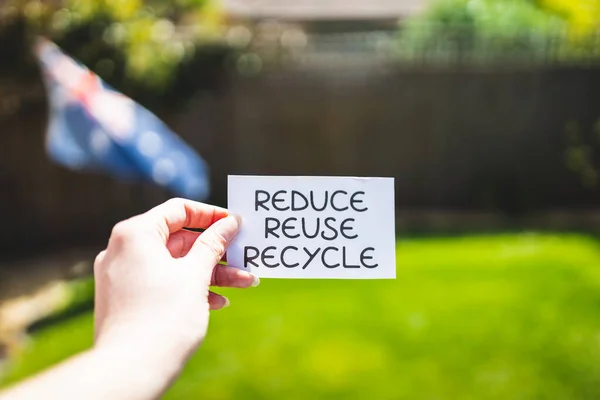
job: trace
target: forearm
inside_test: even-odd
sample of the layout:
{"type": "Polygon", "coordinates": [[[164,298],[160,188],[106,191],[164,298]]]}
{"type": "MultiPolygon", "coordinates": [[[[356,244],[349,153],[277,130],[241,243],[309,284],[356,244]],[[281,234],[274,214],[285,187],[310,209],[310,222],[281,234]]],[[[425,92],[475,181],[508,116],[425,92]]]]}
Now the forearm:
{"type": "Polygon", "coordinates": [[[154,208],[148,212],[117,224],[113,230],[107,248],[99,254],[94,263],[96,296],[95,307],[95,347],[28,381],[0,394],[0,400],[24,400],[46,398],[70,400],[75,399],[147,400],[158,398],[178,375],[187,360],[204,339],[208,325],[209,311],[226,307],[228,299],[208,290],[211,285],[243,288],[256,285],[259,280],[248,272],[217,264],[223,257],[227,247],[240,228],[241,219],[229,215],[226,210],[187,200],[175,199],[154,208]],[[206,229],[201,235],[182,229],[187,227],[206,229]]]}
{"type": "Polygon", "coordinates": [[[52,369],[5,392],[0,394],[0,400],[13,400],[45,398],[50,394],[52,398],[69,400],[74,399],[110,399],[145,400],[158,398],[166,389],[172,381],[178,375],[183,364],[183,360],[171,359],[166,354],[160,355],[138,344],[123,344],[121,345],[96,347],[72,358],[52,369]]]}

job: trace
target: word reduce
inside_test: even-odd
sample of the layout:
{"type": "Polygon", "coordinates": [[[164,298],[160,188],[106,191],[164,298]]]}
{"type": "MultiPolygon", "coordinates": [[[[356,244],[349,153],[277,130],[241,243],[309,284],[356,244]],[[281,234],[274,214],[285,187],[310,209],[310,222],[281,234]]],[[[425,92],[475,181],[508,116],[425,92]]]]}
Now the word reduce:
{"type": "MultiPolygon", "coordinates": [[[[279,190],[272,193],[264,190],[256,190],[254,194],[254,212],[269,213],[264,220],[264,239],[288,239],[306,242],[312,239],[318,240],[322,243],[333,242],[339,239],[353,240],[359,237],[355,229],[356,218],[347,215],[357,216],[369,210],[364,200],[365,191],[356,191],[352,193],[343,190],[339,190],[303,193],[295,190],[279,190]],[[323,217],[289,216],[293,212],[311,211],[323,213],[323,217]],[[276,217],[277,212],[285,213],[285,218],[276,217]],[[343,216],[330,216],[343,214],[343,216]]],[[[252,266],[259,267],[258,259],[267,269],[280,267],[305,269],[314,262],[320,262],[325,268],[375,268],[379,265],[374,260],[374,247],[368,247],[359,250],[333,244],[310,247],[289,245],[285,246],[270,245],[262,249],[252,246],[244,246],[244,267],[252,266]]]]}

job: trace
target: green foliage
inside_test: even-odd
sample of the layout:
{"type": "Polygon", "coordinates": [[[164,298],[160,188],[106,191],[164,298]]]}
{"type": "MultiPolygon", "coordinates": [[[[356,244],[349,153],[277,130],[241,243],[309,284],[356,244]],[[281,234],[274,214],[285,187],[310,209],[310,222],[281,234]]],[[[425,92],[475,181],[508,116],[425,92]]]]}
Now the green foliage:
{"type": "MultiPolygon", "coordinates": [[[[597,338],[600,327],[600,250],[596,241],[585,236],[521,234],[443,239],[403,240],[398,243],[398,279],[387,281],[309,281],[264,280],[257,289],[223,291],[233,301],[230,308],[212,314],[210,333],[199,351],[165,399],[254,399],[361,398],[384,399],[597,399],[600,395],[600,346],[597,338]]],[[[21,379],[91,345],[93,324],[90,313],[38,331],[33,337],[31,346],[14,367],[6,383],[21,379]]]]}
{"type": "Polygon", "coordinates": [[[172,99],[183,100],[188,92],[185,88],[197,88],[208,83],[202,80],[207,74],[207,70],[215,71],[215,64],[220,65],[227,50],[220,39],[223,27],[221,11],[213,0],[175,0],[171,1],[113,0],[64,0],[55,6],[33,0],[17,1],[2,8],[28,21],[27,35],[32,39],[36,34],[49,37],[70,54],[88,66],[109,83],[146,104],[161,103],[170,105],[172,99]],[[189,69],[199,67],[196,80],[190,79],[189,69]],[[183,86],[183,92],[175,94],[183,86]]]}
{"type": "Polygon", "coordinates": [[[589,189],[593,190],[597,188],[598,182],[598,154],[600,150],[600,119],[591,127],[583,127],[576,121],[569,121],[565,127],[566,138],[565,159],[565,163],[567,168],[579,177],[581,184],[589,189]]]}
{"type": "Polygon", "coordinates": [[[443,0],[437,2],[425,13],[406,21],[405,27],[400,30],[399,51],[402,56],[411,57],[428,53],[441,58],[450,57],[481,59],[523,58],[529,60],[537,58],[546,58],[559,48],[560,43],[569,39],[566,34],[567,23],[559,15],[540,8],[535,2],[523,0],[443,0]]]}
{"type": "Polygon", "coordinates": [[[576,38],[587,35],[596,33],[600,27],[600,2],[596,0],[537,0],[537,3],[545,9],[559,14],[568,21],[570,33],[576,38]]]}

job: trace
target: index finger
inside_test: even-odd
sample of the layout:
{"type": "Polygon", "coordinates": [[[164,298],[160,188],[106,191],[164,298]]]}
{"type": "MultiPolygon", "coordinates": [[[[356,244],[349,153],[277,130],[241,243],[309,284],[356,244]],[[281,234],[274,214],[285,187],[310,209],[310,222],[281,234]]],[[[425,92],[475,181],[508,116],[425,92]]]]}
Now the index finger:
{"type": "Polygon", "coordinates": [[[171,233],[176,232],[184,228],[201,228],[206,229],[218,220],[222,219],[228,215],[228,211],[223,208],[185,199],[177,198],[169,200],[162,204],[153,208],[144,214],[142,214],[156,229],[166,244],[171,233]]]}

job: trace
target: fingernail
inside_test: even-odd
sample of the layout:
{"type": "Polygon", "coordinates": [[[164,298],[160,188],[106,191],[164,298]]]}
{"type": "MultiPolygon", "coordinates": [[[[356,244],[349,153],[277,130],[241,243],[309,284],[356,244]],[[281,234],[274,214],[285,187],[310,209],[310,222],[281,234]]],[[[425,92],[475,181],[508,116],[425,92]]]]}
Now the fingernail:
{"type": "Polygon", "coordinates": [[[241,216],[236,214],[229,214],[227,215],[233,217],[237,220],[239,226],[240,225],[241,227],[242,220],[241,216]]]}
{"type": "Polygon", "coordinates": [[[230,215],[222,219],[217,222],[216,227],[217,233],[225,239],[225,241],[230,242],[234,239],[238,232],[241,225],[241,221],[240,217],[234,215],[230,215]]]}
{"type": "Polygon", "coordinates": [[[230,302],[228,298],[224,297],[225,302],[222,308],[225,308],[229,306],[230,304],[230,302]]]}
{"type": "Polygon", "coordinates": [[[251,274],[253,278],[253,282],[252,282],[251,286],[254,287],[258,286],[260,284],[260,280],[259,277],[253,274],[251,274]]]}

